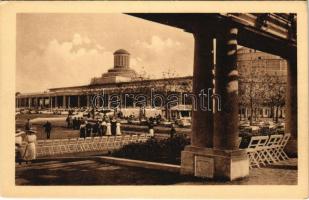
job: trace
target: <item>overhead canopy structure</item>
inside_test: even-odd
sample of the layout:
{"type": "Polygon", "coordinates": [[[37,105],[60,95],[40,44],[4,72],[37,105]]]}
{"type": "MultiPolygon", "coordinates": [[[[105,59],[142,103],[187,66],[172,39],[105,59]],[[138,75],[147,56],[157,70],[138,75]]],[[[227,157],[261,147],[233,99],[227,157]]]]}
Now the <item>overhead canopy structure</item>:
{"type": "Polygon", "coordinates": [[[211,30],[221,31],[224,24],[232,25],[238,28],[238,44],[244,46],[280,56],[284,58],[296,51],[296,15],[292,14],[269,13],[265,14],[251,13],[220,13],[216,14],[202,13],[127,13],[130,15],[155,22],[179,28],[191,33],[195,32],[195,28],[204,27],[206,31],[211,30]]]}

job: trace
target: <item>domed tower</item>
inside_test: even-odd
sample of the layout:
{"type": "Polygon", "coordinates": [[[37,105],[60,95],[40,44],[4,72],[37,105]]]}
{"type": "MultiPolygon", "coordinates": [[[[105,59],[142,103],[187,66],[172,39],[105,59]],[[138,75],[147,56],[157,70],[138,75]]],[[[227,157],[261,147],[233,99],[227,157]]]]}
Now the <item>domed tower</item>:
{"type": "Polygon", "coordinates": [[[97,77],[92,78],[90,85],[91,84],[99,84],[110,83],[123,82],[137,80],[138,76],[138,75],[134,70],[130,68],[130,53],[124,49],[120,49],[114,52],[114,67],[110,69],[105,73],[103,73],[101,77],[95,78],[97,77]]]}
{"type": "Polygon", "coordinates": [[[114,52],[114,68],[129,68],[130,62],[130,53],[127,51],[123,49],[120,49],[114,52]]]}

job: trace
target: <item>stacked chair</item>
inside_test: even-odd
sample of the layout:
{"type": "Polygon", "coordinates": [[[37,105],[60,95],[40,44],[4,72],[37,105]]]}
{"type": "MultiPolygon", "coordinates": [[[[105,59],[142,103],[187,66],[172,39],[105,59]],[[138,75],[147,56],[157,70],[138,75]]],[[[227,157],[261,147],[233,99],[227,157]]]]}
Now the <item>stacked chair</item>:
{"type": "Polygon", "coordinates": [[[146,134],[142,134],[140,135],[135,135],[113,136],[94,137],[78,138],[65,139],[43,140],[37,140],[36,145],[37,157],[41,157],[48,156],[65,154],[70,153],[102,151],[109,151],[118,149],[130,143],[145,142],[151,137],[146,134]]]}
{"type": "Polygon", "coordinates": [[[250,168],[256,167],[260,168],[262,166],[270,165],[278,162],[281,161],[289,159],[287,155],[284,151],[285,146],[287,145],[288,141],[290,138],[290,133],[287,133],[283,135],[258,136],[252,136],[248,146],[246,149],[249,159],[250,164],[250,168]]]}

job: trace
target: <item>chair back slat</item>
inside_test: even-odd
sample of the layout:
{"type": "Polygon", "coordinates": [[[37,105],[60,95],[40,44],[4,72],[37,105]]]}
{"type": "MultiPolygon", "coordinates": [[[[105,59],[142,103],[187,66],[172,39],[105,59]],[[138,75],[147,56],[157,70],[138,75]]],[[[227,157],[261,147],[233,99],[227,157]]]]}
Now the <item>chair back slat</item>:
{"type": "Polygon", "coordinates": [[[103,136],[101,140],[102,144],[103,143],[108,141],[108,137],[107,136],[103,136]]]}
{"type": "Polygon", "coordinates": [[[114,142],[115,140],[115,136],[109,136],[108,138],[108,142],[114,142]]]}
{"type": "Polygon", "coordinates": [[[44,146],[51,146],[53,144],[53,140],[46,140],[44,146]]]}
{"type": "Polygon", "coordinates": [[[61,145],[65,145],[69,143],[69,139],[62,139],[61,141],[61,145]]]}
{"type": "Polygon", "coordinates": [[[283,137],[279,145],[283,147],[285,147],[289,140],[291,136],[291,134],[289,133],[285,133],[283,136],[283,137]]]}
{"type": "Polygon", "coordinates": [[[129,141],[130,139],[130,135],[125,135],[123,139],[125,141],[129,141]]]}
{"type": "Polygon", "coordinates": [[[53,146],[60,145],[61,141],[60,139],[57,139],[53,140],[53,146]]]}
{"type": "Polygon", "coordinates": [[[271,147],[269,146],[274,146],[279,145],[283,137],[282,135],[271,135],[266,145],[266,146],[271,147]]]}
{"type": "Polygon", "coordinates": [[[252,136],[250,140],[249,144],[247,148],[250,149],[255,149],[258,145],[260,140],[259,136],[252,136]]]}
{"type": "Polygon", "coordinates": [[[122,140],[122,136],[116,136],[115,140],[116,142],[120,142],[122,140]]]}
{"type": "Polygon", "coordinates": [[[43,146],[45,144],[45,140],[37,140],[37,145],[39,145],[43,146]]]}
{"type": "Polygon", "coordinates": [[[131,142],[136,142],[138,139],[138,135],[132,135],[131,138],[131,142]]]}
{"type": "Polygon", "coordinates": [[[258,136],[260,140],[259,139],[258,147],[264,147],[267,143],[269,139],[269,136],[258,136]]]}
{"type": "Polygon", "coordinates": [[[86,140],[84,138],[78,138],[78,143],[82,143],[86,140]]]}
{"type": "Polygon", "coordinates": [[[73,138],[69,139],[69,144],[75,144],[77,142],[77,138],[73,138]]]}

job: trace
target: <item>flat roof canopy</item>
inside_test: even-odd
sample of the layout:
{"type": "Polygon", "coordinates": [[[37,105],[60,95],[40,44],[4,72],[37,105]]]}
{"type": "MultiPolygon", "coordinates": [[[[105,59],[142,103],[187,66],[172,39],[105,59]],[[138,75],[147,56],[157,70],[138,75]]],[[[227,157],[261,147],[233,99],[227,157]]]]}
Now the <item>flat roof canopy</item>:
{"type": "Polygon", "coordinates": [[[255,49],[285,58],[292,54],[296,54],[296,16],[292,14],[279,14],[267,13],[263,14],[249,13],[244,14],[242,13],[226,13],[222,14],[216,13],[217,14],[205,13],[128,13],[126,14],[147,20],[182,29],[187,32],[193,33],[197,29],[206,31],[219,30],[229,25],[233,25],[239,29],[238,38],[238,44],[250,48],[255,49]]]}

